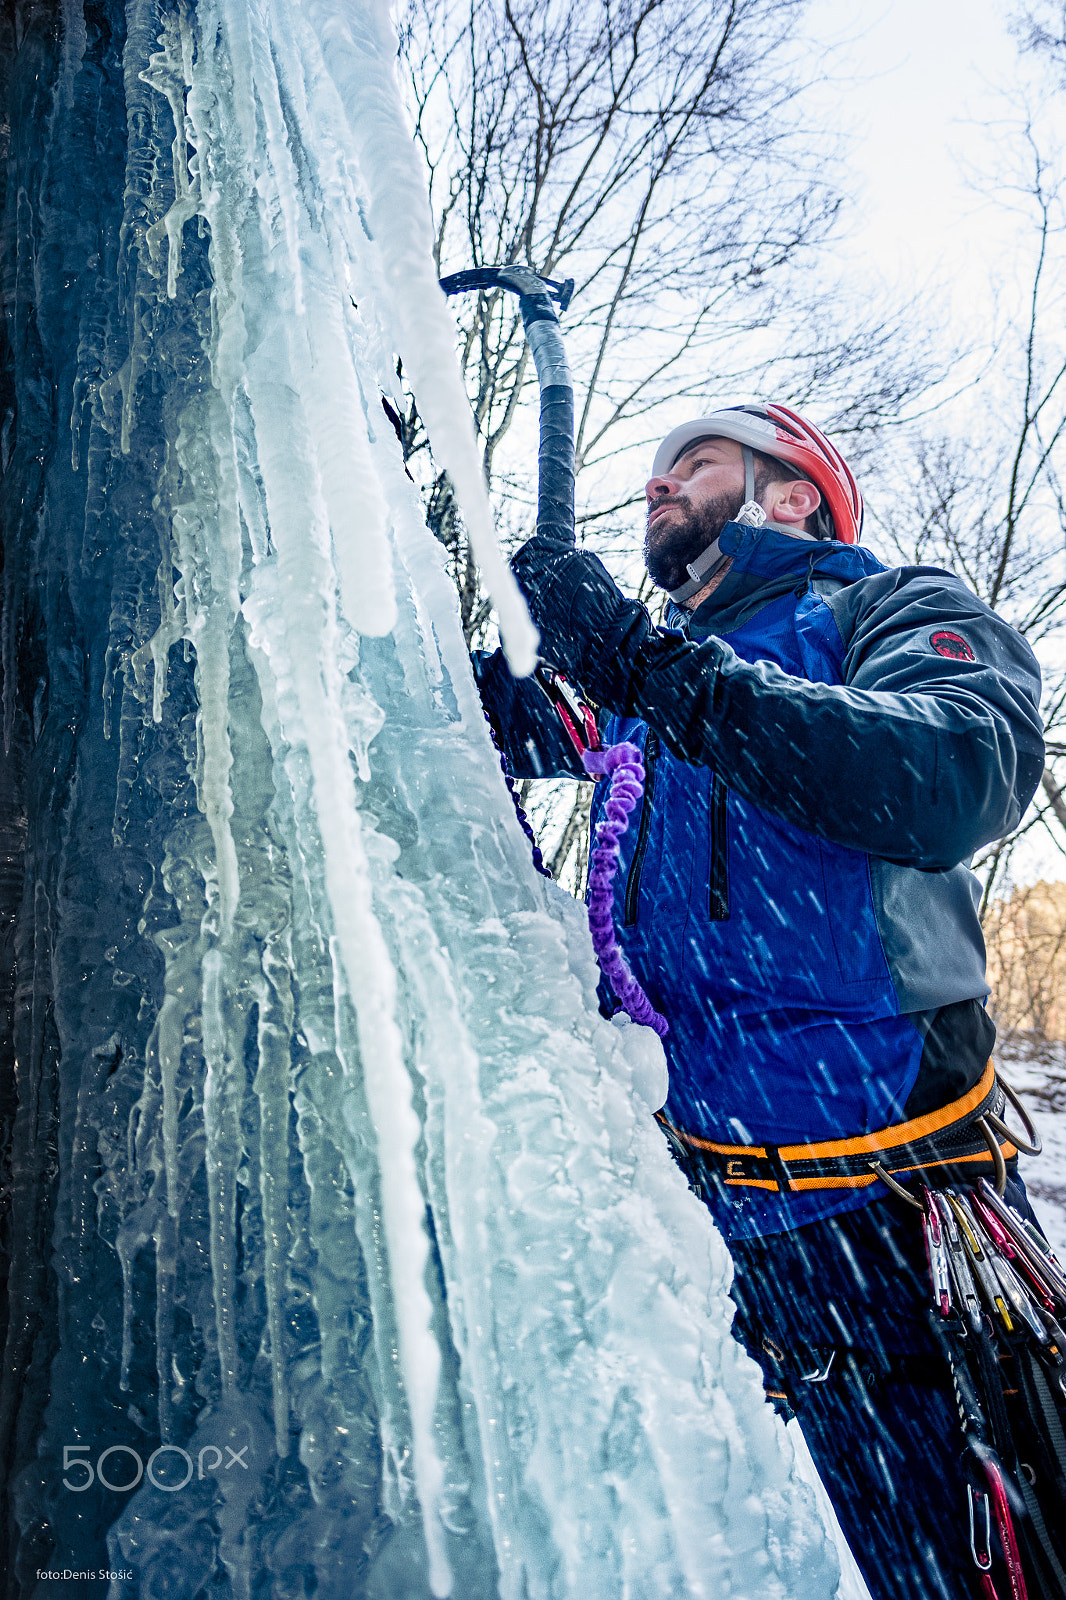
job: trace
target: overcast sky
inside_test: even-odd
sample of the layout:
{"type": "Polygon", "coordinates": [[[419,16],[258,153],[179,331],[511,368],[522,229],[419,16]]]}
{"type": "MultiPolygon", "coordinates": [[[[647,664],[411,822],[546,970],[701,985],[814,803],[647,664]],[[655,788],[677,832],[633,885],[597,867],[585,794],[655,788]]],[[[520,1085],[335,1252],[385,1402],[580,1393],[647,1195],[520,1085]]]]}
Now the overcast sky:
{"type": "Polygon", "coordinates": [[[1001,253],[1009,228],[967,185],[961,163],[989,166],[994,153],[987,134],[973,125],[1005,113],[996,91],[1017,77],[1017,52],[1007,28],[1011,0],[814,0],[809,15],[809,31],[828,46],[825,57],[829,80],[823,92],[826,118],[838,116],[847,133],[855,204],[846,251],[857,269],[882,275],[890,284],[915,287],[937,277],[949,289],[957,317],[973,313],[984,296],[990,262],[1001,253]]]}
{"type": "MultiPolygon", "coordinates": [[[[991,279],[1003,284],[1002,308],[1009,308],[1014,268],[1022,281],[1031,237],[994,198],[981,195],[973,177],[1005,167],[1014,144],[1002,131],[1010,109],[1003,95],[1026,71],[1007,27],[1013,0],[812,0],[808,28],[827,45],[826,116],[838,115],[847,135],[848,185],[853,197],[844,252],[854,269],[904,291],[925,288],[963,343],[984,338],[994,312],[991,279]]],[[[1039,825],[1017,851],[1011,869],[1017,881],[1066,877],[1062,856],[1039,825]]]]}

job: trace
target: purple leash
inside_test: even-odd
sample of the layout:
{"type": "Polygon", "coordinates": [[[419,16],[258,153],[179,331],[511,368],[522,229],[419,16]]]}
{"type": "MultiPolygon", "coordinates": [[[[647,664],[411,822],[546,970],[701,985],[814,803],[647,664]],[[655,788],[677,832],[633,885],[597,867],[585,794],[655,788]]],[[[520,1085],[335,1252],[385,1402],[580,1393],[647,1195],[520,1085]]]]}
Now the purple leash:
{"type": "Polygon", "coordinates": [[[519,823],[531,846],[534,867],[539,874],[549,879],[553,877],[551,870],[545,863],[535,834],[523,807],[513,779],[508,769],[505,756],[501,749],[497,735],[487,712],[484,712],[485,718],[494,748],[499,757],[501,769],[519,823]]]}
{"type": "Polygon", "coordinates": [[[610,789],[605,805],[605,816],[596,826],[596,842],[592,850],[588,883],[588,917],[591,936],[600,968],[625,1012],[634,1022],[651,1027],[662,1038],[668,1033],[668,1022],[656,1011],[631,972],[616,939],[613,921],[613,881],[618,867],[621,837],[625,834],[632,811],[642,796],[645,774],[640,748],[627,741],[604,749],[583,751],[582,762],[591,776],[610,774],[610,789]]]}

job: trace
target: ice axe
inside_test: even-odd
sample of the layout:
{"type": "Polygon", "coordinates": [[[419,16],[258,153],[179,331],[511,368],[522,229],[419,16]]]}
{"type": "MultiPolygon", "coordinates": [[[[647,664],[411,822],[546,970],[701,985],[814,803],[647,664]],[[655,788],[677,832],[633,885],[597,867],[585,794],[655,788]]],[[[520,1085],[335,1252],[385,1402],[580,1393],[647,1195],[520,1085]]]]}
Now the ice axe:
{"type": "Polygon", "coordinates": [[[575,541],[574,482],[575,453],[573,389],[558,317],[553,301],[565,312],[574,291],[574,279],[556,283],[518,264],[468,269],[440,279],[440,285],[446,295],[490,289],[506,289],[517,295],[526,337],[535,362],[540,392],[540,426],[537,534],[554,543],[571,547],[575,541]]]}
{"type": "MultiPolygon", "coordinates": [[[[575,462],[573,389],[554,300],[565,311],[574,290],[573,278],[557,284],[519,265],[462,271],[439,280],[446,295],[475,290],[502,288],[518,294],[524,330],[535,361],[540,391],[540,426],[537,537],[548,543],[571,548],[575,545],[575,462]]],[[[613,882],[619,859],[618,839],[626,829],[630,813],[642,795],[645,776],[642,751],[627,742],[603,750],[594,717],[560,673],[540,667],[536,677],[551,700],[590,777],[610,777],[610,792],[605,806],[606,828],[600,825],[590,858],[589,930],[600,966],[623,1010],[634,1021],[652,1028],[661,1038],[669,1031],[666,1020],[657,1012],[632,973],[617,941],[612,920],[613,882]]],[[[504,762],[503,766],[519,818],[533,842],[536,861],[540,855],[504,762]]]]}

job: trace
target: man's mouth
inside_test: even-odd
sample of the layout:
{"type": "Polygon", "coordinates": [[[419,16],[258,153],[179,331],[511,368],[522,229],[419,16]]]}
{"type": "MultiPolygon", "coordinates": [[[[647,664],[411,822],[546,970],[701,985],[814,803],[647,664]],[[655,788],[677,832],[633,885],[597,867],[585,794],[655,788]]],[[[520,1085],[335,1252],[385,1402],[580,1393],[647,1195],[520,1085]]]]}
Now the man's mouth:
{"type": "Polygon", "coordinates": [[[660,499],[650,506],[647,515],[647,525],[650,529],[653,522],[665,511],[678,507],[679,501],[672,499],[660,499]]]}

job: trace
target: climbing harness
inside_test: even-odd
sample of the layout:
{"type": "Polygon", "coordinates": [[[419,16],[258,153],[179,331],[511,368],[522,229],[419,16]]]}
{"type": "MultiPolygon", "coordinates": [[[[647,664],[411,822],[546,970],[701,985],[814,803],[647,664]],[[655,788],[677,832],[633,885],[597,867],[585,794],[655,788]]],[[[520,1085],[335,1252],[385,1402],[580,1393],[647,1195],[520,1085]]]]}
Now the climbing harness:
{"type": "Polygon", "coordinates": [[[1033,1153],[1037,1148],[1031,1124],[1014,1096],[998,1078],[991,1060],[980,1080],[966,1094],[941,1109],[874,1133],[845,1139],[776,1146],[723,1144],[696,1136],[672,1124],[660,1112],[657,1118],[699,1182],[714,1177],[727,1187],[750,1188],[781,1192],[865,1188],[881,1180],[909,1203],[918,1204],[893,1175],[919,1172],[936,1174],[938,1183],[973,1181],[981,1164],[991,1167],[1001,1192],[1006,1182],[1006,1164],[1021,1148],[1033,1153]],[[1028,1140],[1008,1130],[1002,1116],[1008,1096],[1025,1120],[1028,1140]]]}
{"type": "MultiPolygon", "coordinates": [[[[461,271],[439,280],[445,294],[502,289],[517,293],[523,325],[536,367],[540,392],[540,425],[537,536],[565,548],[575,545],[574,482],[573,389],[554,300],[565,311],[574,290],[574,279],[555,283],[518,264],[461,271]]],[[[666,1020],[656,1012],[631,972],[618,945],[611,914],[613,880],[618,866],[619,844],[633,809],[643,794],[644,770],[640,751],[630,743],[602,749],[595,716],[561,673],[541,664],[535,675],[587,772],[595,779],[610,776],[610,790],[591,854],[589,880],[589,926],[599,965],[622,1009],[635,1021],[652,1027],[662,1037],[668,1032],[666,1020]]],[[[501,752],[501,763],[518,819],[532,845],[534,865],[542,875],[551,877],[501,752]]],[[[494,745],[500,747],[490,724],[494,745]]]]}
{"type": "MultiPolygon", "coordinates": [[[[851,1342],[846,1327],[825,1321],[825,1344],[798,1343],[785,1349],[756,1325],[768,1396],[782,1416],[803,1418],[807,1385],[854,1386],[859,1396],[892,1384],[941,1387],[945,1376],[953,1389],[959,1428],[957,1526],[960,1560],[973,1563],[975,1591],[988,1600],[1066,1600],[1066,1273],[1041,1232],[1012,1202],[1005,1163],[1021,1148],[1038,1153],[1041,1143],[1032,1123],[990,1062],[979,1084],[944,1111],[861,1139],[775,1150],[785,1182],[775,1176],[732,1179],[766,1184],[778,1190],[858,1178],[875,1184],[881,1173],[854,1171],[855,1162],[883,1159],[900,1175],[911,1173],[910,1193],[897,1184],[924,1244],[928,1293],[924,1315],[944,1365],[919,1346],[897,1354],[863,1323],[869,1346],[851,1342]],[[813,1152],[813,1162],[837,1162],[827,1178],[803,1178],[802,1152],[813,1152]],[[1001,1115],[1004,1098],[1017,1106],[1025,1133],[1009,1130],[1001,1115]],[[980,1133],[988,1142],[969,1164],[959,1155],[980,1133]]],[[[728,1160],[767,1163],[767,1146],[730,1157],[694,1144],[668,1122],[664,1126],[684,1169],[698,1181],[727,1184],[728,1160]]],[[[900,1279],[922,1289],[920,1274],[900,1279]]],[[[845,1232],[841,1246],[855,1269],[845,1232]]],[[[891,1427],[891,1405],[886,1397],[885,1421],[891,1427]]],[[[896,1253],[902,1269],[909,1252],[896,1253]]]]}
{"type": "MultiPolygon", "coordinates": [[[[733,1178],[732,1182],[765,1182],[782,1191],[803,1186],[876,1181],[884,1172],[856,1173],[854,1163],[881,1158],[898,1173],[916,1177],[912,1194],[894,1185],[918,1214],[927,1264],[930,1328],[951,1379],[960,1429],[959,1537],[974,1565],[977,1589],[988,1600],[1066,1600],[1066,1283],[1066,1273],[1041,1233],[1009,1200],[1005,1163],[1020,1149],[1039,1152],[1040,1138],[1013,1093],[997,1079],[992,1062],[969,1094],[940,1112],[861,1139],[775,1150],[785,1180],[733,1178]],[[812,1161],[836,1163],[828,1178],[803,1178],[802,1151],[817,1151],[812,1161]],[[1025,1130],[1015,1135],[1002,1119],[1005,1098],[1018,1108],[1025,1130]],[[988,1143],[969,1166],[962,1151],[980,1134],[988,1143]],[[983,1159],[988,1175],[973,1172],[983,1159]]],[[[936,1383],[937,1365],[924,1355],[836,1345],[828,1344],[786,1352],[763,1337],[762,1349],[771,1359],[766,1390],[781,1413],[791,1416],[797,1383],[936,1383]]],[[[690,1172],[707,1172],[724,1183],[722,1160],[769,1161],[767,1146],[738,1158],[692,1146],[691,1138],[666,1125],[690,1172]]]]}

